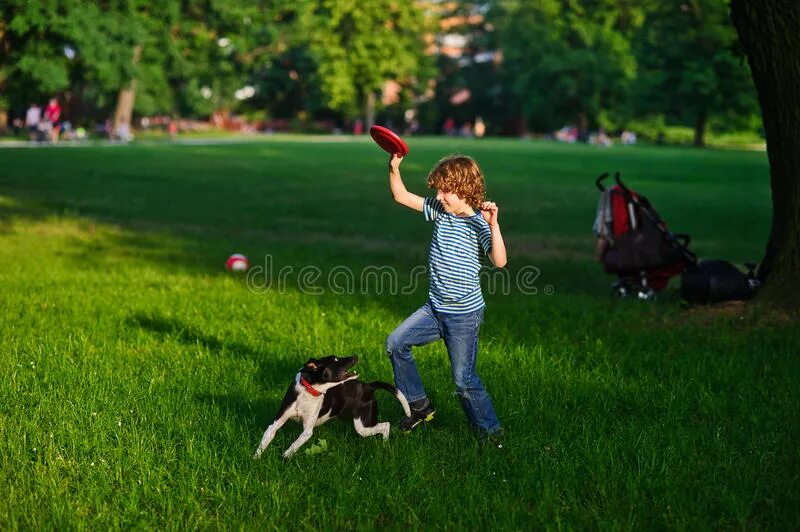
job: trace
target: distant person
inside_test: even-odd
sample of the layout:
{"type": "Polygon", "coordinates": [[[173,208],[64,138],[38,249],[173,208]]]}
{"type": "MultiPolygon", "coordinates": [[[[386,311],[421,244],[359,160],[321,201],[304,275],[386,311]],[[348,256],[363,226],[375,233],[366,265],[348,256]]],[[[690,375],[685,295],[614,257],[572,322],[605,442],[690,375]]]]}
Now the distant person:
{"type": "Polygon", "coordinates": [[[122,118],[119,122],[117,130],[117,138],[123,142],[129,142],[133,138],[130,132],[130,128],[127,120],[122,118]]]}
{"type": "Polygon", "coordinates": [[[470,424],[479,434],[497,445],[502,437],[502,429],[491,400],[476,371],[479,333],[485,307],[479,278],[480,260],[485,254],[496,267],[504,267],[507,261],[506,250],[498,221],[498,207],[493,203],[484,200],[484,178],[479,166],[472,158],[460,155],[450,156],[440,160],[428,176],[428,185],[436,190],[436,196],[424,198],[407,191],[399,171],[402,158],[394,154],[389,161],[389,181],[391,191],[396,202],[423,214],[426,221],[433,222],[433,235],[429,250],[429,282],[428,301],[394,330],[387,339],[386,349],[393,367],[396,386],[408,398],[412,416],[402,418],[399,429],[409,433],[422,423],[432,421],[435,410],[425,390],[412,353],[412,347],[425,345],[443,338],[448,352],[457,396],[470,424]]]}
{"type": "Polygon", "coordinates": [[[595,146],[607,147],[611,146],[611,140],[608,136],[603,128],[599,128],[601,129],[596,133],[593,132],[589,134],[588,143],[595,146]]]}
{"type": "Polygon", "coordinates": [[[60,130],[60,120],[62,109],[56,98],[51,98],[44,112],[46,124],[47,124],[46,128],[49,135],[49,140],[54,143],[58,142],[60,130]]]}
{"type": "Polygon", "coordinates": [[[484,137],[486,132],[486,127],[482,117],[478,116],[475,121],[474,129],[474,133],[475,137],[480,138],[484,137]]]}
{"type": "Polygon", "coordinates": [[[361,119],[357,119],[354,121],[353,128],[353,134],[357,136],[363,134],[364,127],[363,123],[361,119]]]}
{"type": "Polygon", "coordinates": [[[567,125],[555,132],[555,136],[558,141],[573,144],[578,141],[578,128],[574,126],[567,125]]]}
{"type": "Polygon", "coordinates": [[[17,117],[12,120],[12,124],[13,132],[14,136],[20,136],[25,128],[25,121],[21,118],[17,117]]]}
{"type": "Polygon", "coordinates": [[[214,127],[218,129],[225,129],[226,116],[222,112],[218,111],[214,111],[212,114],[212,122],[214,123],[214,127]]]}
{"type": "Polygon", "coordinates": [[[172,119],[170,119],[168,126],[168,133],[171,139],[173,140],[177,137],[178,131],[178,125],[176,120],[172,119]]]}
{"type": "Polygon", "coordinates": [[[461,126],[460,131],[460,135],[464,137],[472,137],[473,133],[473,128],[471,123],[470,122],[466,122],[461,126]]]}
{"type": "Polygon", "coordinates": [[[61,138],[67,140],[71,140],[75,138],[75,133],[73,129],[70,121],[66,120],[61,122],[60,129],[60,134],[61,138]]]}
{"type": "Polygon", "coordinates": [[[445,121],[443,125],[443,133],[448,136],[452,136],[455,135],[456,127],[454,119],[448,117],[445,121]]]}
{"type": "Polygon", "coordinates": [[[635,145],[637,142],[637,136],[635,132],[625,129],[621,134],[621,141],[623,145],[635,145]]]}
{"type": "Polygon", "coordinates": [[[31,141],[35,141],[39,138],[42,115],[41,108],[35,103],[32,102],[26,113],[25,125],[27,129],[31,141]]]}

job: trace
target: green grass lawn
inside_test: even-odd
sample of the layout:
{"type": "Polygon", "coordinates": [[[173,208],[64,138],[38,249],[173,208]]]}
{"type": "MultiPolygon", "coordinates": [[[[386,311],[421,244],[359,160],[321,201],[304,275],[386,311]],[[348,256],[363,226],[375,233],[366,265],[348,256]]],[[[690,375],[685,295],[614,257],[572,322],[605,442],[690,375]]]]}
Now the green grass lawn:
{"type": "MultiPolygon", "coordinates": [[[[479,369],[508,435],[504,449],[484,448],[470,432],[455,397],[442,343],[416,350],[420,370],[438,411],[435,423],[412,435],[361,439],[349,424],[330,422],[288,463],[280,455],[300,433],[298,425],[287,424],[258,462],[250,457],[295,372],[310,355],[358,353],[362,378],[392,381],[391,365],[383,349],[387,334],[426,299],[426,280],[413,274],[424,262],[431,228],[418,214],[394,204],[388,191],[385,156],[367,140],[276,137],[263,142],[225,145],[162,145],[0,150],[0,489],[0,525],[3,529],[148,528],[314,529],[429,528],[475,529],[586,528],[658,529],[756,528],[793,529],[800,526],[798,397],[800,333],[796,324],[757,312],[731,313],[682,309],[673,285],[656,303],[610,299],[610,278],[592,261],[596,174],[616,170],[649,199],[676,231],[691,233],[699,256],[742,262],[761,258],[771,219],[767,161],[764,153],[645,147],[602,149],[507,140],[413,139],[403,169],[408,189],[423,194],[425,174],[440,156],[458,150],[474,155],[486,171],[489,198],[498,203],[510,259],[508,274],[487,297],[479,369]],[[245,252],[257,267],[250,279],[224,272],[224,260],[232,252],[245,252]],[[377,267],[397,272],[400,289],[361,278],[377,267]]],[[[380,396],[382,420],[397,420],[402,411],[390,395],[380,396]]]]}

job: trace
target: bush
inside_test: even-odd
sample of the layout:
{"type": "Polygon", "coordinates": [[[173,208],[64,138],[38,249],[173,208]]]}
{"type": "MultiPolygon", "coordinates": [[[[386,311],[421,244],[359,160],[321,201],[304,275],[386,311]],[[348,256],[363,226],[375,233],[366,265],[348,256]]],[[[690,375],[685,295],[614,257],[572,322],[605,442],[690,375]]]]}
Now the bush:
{"type": "MultiPolygon", "coordinates": [[[[676,125],[667,125],[663,115],[656,115],[627,122],[627,128],[635,132],[641,141],[653,143],[660,142],[673,145],[692,145],[694,141],[694,129],[688,126],[676,125]]],[[[764,144],[764,139],[761,133],[755,128],[761,123],[747,122],[747,129],[732,131],[723,129],[724,123],[715,118],[710,120],[705,137],[706,144],[714,146],[748,146],[764,144]]]]}
{"type": "Polygon", "coordinates": [[[666,127],[663,115],[654,115],[652,116],[646,117],[629,121],[626,126],[628,129],[635,132],[640,140],[647,142],[656,142],[660,135],[666,127]]]}
{"type": "Polygon", "coordinates": [[[664,137],[662,141],[666,144],[691,145],[694,141],[694,132],[693,128],[682,126],[666,126],[663,130],[664,137]]]}
{"type": "Polygon", "coordinates": [[[761,146],[765,144],[765,139],[760,133],[752,131],[739,131],[737,132],[713,133],[707,136],[707,144],[715,146],[761,146]]]}

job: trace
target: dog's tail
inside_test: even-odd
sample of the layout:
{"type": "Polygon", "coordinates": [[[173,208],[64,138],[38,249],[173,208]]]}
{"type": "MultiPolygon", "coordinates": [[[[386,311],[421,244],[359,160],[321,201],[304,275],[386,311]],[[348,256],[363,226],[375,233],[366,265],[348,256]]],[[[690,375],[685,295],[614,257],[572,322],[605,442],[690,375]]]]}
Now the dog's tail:
{"type": "Polygon", "coordinates": [[[404,412],[406,416],[411,416],[410,408],[408,403],[405,397],[402,392],[395,387],[390,384],[380,381],[374,381],[368,384],[375,389],[382,389],[388,392],[393,394],[401,404],[404,412]]]}

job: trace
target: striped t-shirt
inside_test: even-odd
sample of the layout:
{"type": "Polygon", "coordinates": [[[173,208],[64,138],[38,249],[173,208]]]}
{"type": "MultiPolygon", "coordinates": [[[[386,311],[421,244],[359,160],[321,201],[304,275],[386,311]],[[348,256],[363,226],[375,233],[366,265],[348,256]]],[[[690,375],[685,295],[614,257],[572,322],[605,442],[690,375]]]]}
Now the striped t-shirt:
{"type": "Polygon", "coordinates": [[[426,220],[434,222],[433,234],[429,251],[428,267],[429,271],[429,298],[434,309],[439,312],[455,314],[464,314],[476,311],[485,306],[481,291],[479,275],[481,255],[490,253],[492,243],[490,227],[480,212],[468,217],[460,217],[446,212],[440,201],[432,197],[424,198],[423,213],[426,220]]]}

